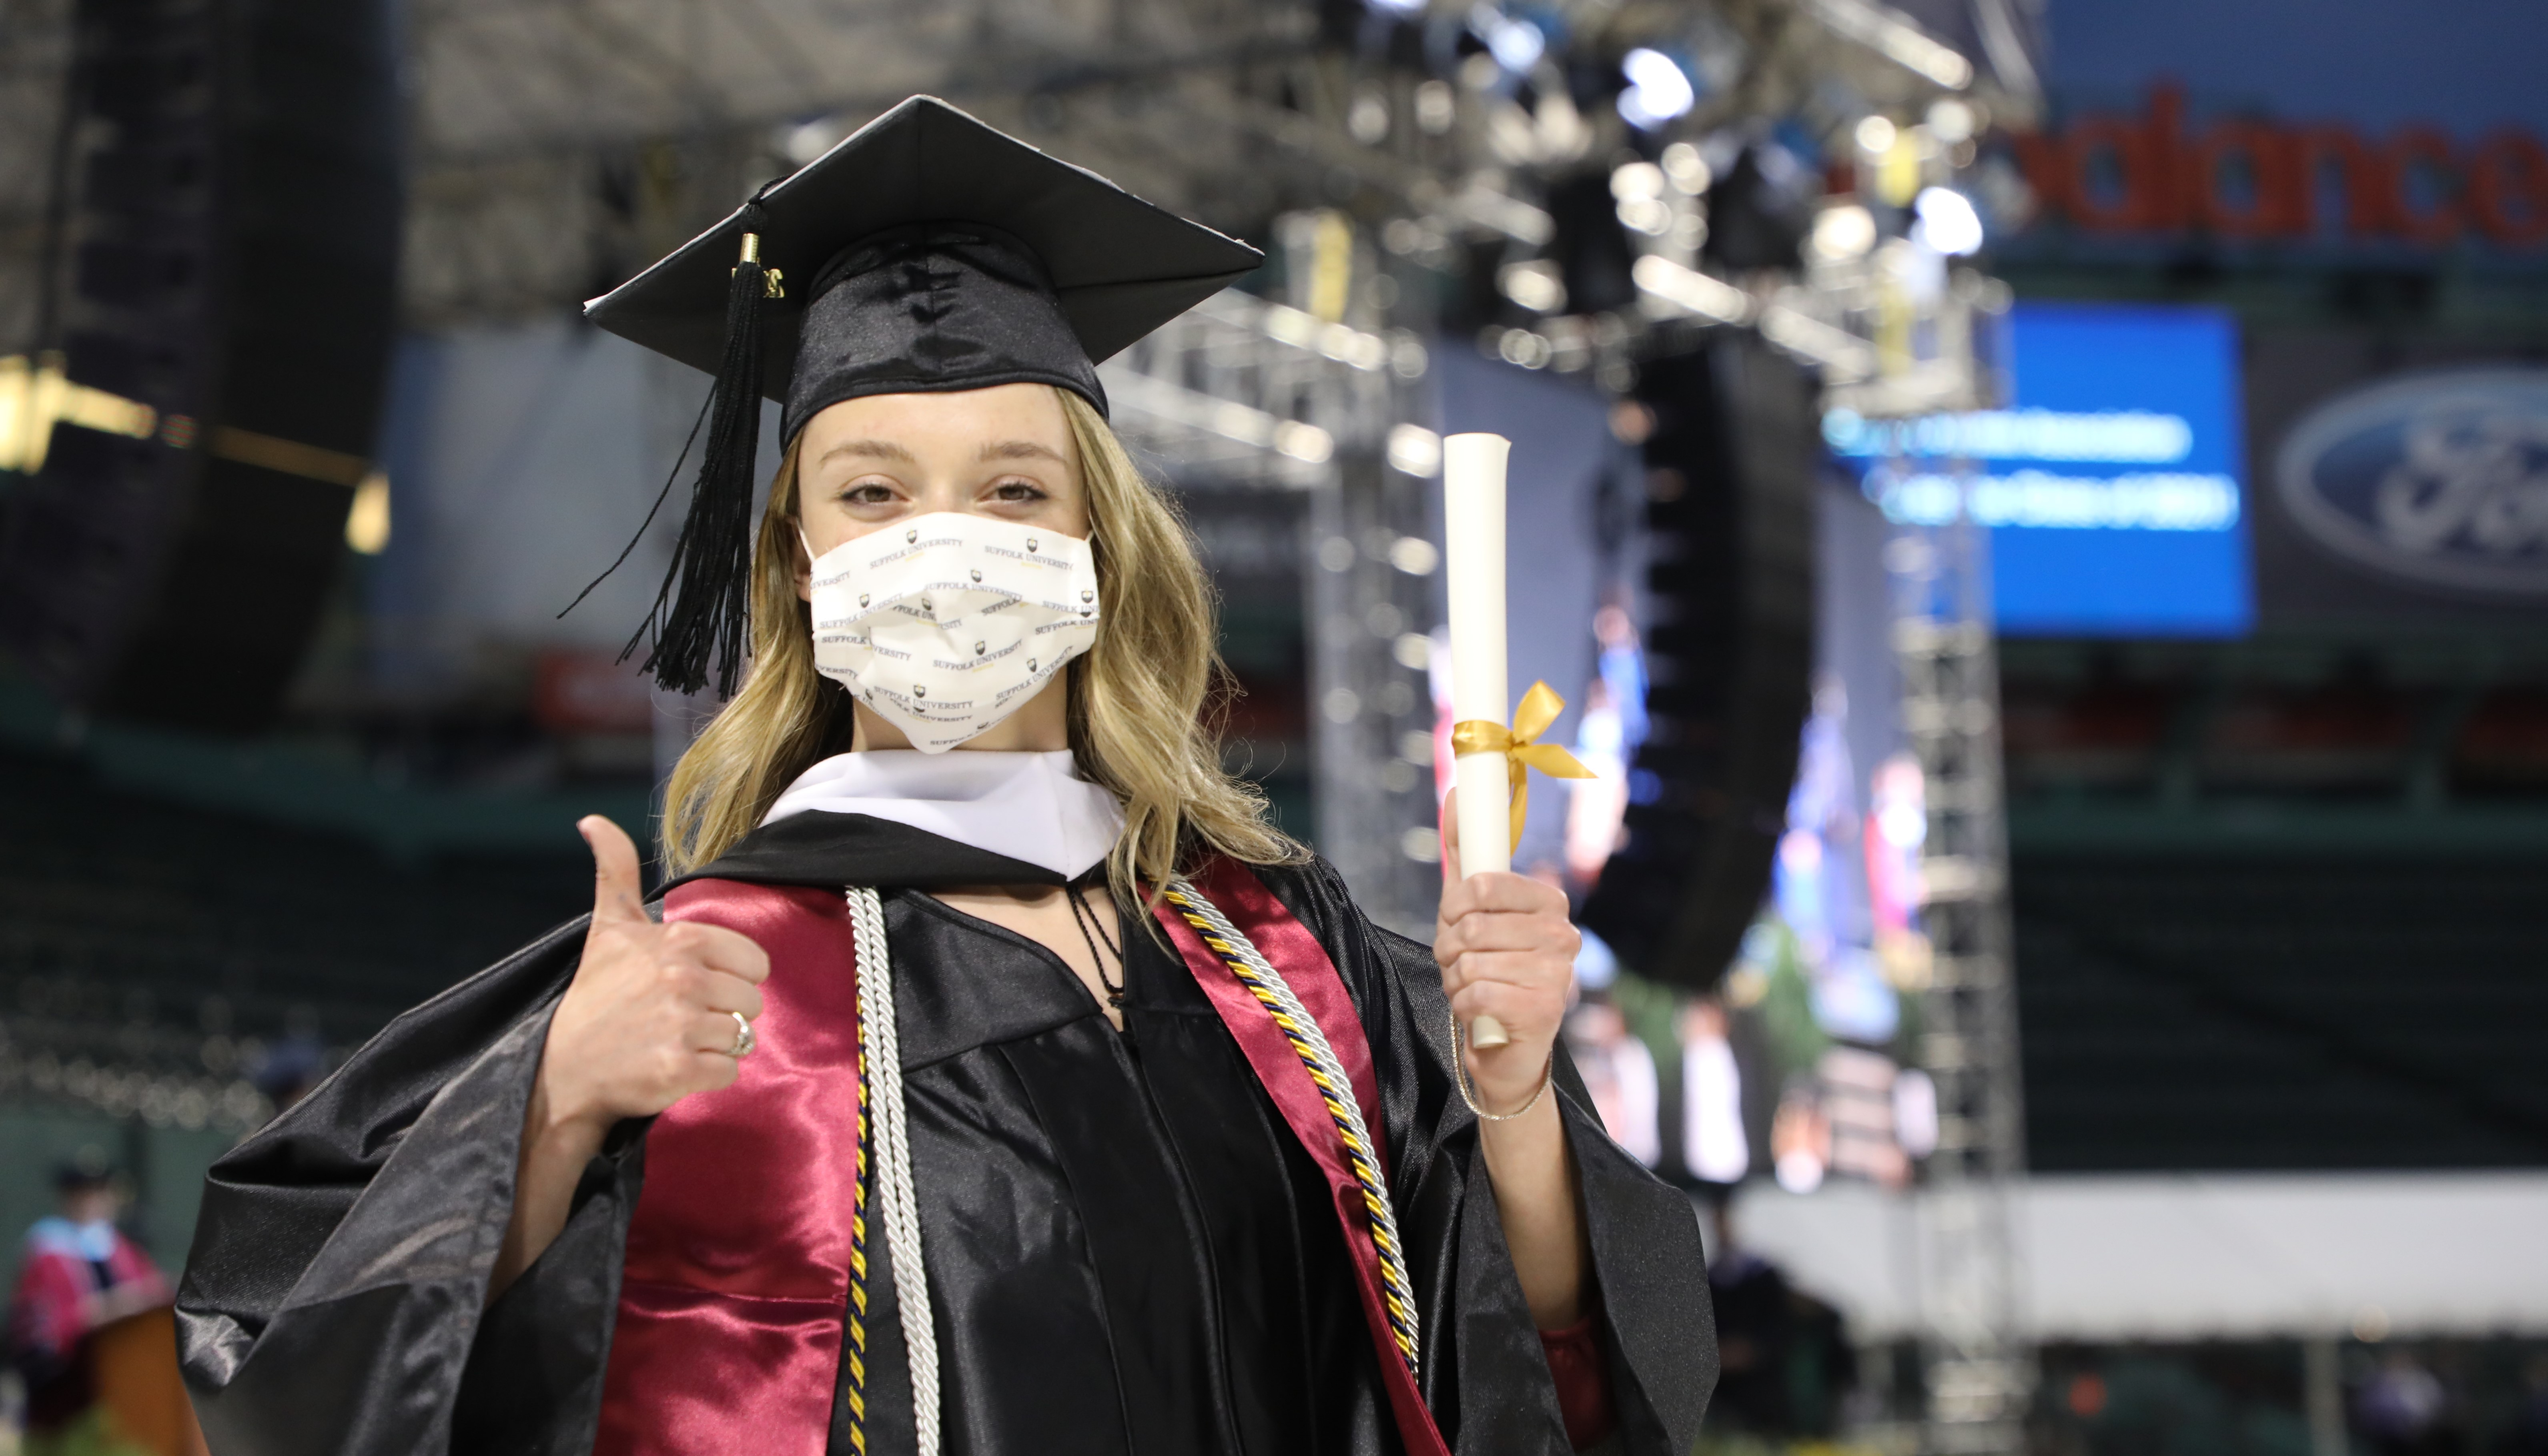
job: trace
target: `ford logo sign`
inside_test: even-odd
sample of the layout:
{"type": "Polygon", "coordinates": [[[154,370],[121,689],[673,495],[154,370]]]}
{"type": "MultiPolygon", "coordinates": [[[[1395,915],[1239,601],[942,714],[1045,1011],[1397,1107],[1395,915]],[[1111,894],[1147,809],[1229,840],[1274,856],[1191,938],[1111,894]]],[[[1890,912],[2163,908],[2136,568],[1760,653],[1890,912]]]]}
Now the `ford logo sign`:
{"type": "Polygon", "coordinates": [[[2494,369],[2415,375],[2363,389],[2323,404],[2294,426],[2278,453],[2275,476],[2280,501],[2298,526],[2326,550],[2376,571],[2425,584],[2494,595],[2548,596],[2548,370],[2494,369]]]}

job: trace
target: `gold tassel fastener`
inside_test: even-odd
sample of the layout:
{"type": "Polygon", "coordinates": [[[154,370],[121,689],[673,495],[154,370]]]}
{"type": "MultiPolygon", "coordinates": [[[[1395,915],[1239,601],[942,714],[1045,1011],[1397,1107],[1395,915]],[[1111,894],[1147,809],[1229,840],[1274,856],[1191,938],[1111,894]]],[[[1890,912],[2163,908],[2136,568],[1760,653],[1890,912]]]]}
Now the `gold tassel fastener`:
{"type": "MultiPolygon", "coordinates": [[[[742,236],[738,269],[742,263],[758,264],[760,260],[760,234],[748,230],[742,236]]],[[[765,297],[769,299],[783,299],[784,295],[782,270],[774,267],[764,269],[765,297]]]]}

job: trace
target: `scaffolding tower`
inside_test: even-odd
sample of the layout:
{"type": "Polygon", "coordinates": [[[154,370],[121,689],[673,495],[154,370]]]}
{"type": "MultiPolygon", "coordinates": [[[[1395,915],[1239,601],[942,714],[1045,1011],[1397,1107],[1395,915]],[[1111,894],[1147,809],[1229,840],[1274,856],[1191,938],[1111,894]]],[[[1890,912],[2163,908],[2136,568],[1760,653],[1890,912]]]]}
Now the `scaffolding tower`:
{"type": "Polygon", "coordinates": [[[1928,1394],[1924,1448],[1938,1456],[2014,1456],[2023,1449],[2023,1423],[2036,1373],[2020,1320],[2021,1266],[2011,1239],[2010,1192],[2024,1173],[2023,1109],[2012,956],[1996,657],[1990,616],[1988,536],[1961,510],[1945,526],[1902,528],[1887,545],[1894,595],[1893,645],[1902,682],[1902,723],[1924,773],[1927,820],[1922,868],[1926,897],[1922,924],[1933,950],[1921,1060],[1938,1089],[1938,1139],[1918,1208],[1928,1394]]]}
{"type": "Polygon", "coordinates": [[[1386,266],[1361,232],[1332,211],[1287,215],[1276,228],[1298,306],[1228,291],[1207,301],[1103,366],[1100,375],[1129,435],[1160,456],[1168,474],[1187,490],[1276,490],[1304,496],[1301,550],[1316,841],[1375,921],[1429,940],[1438,888],[1431,749],[1434,710],[1428,682],[1434,551],[1426,541],[1426,486],[1439,467],[1439,439],[1413,420],[1430,358],[1420,336],[1399,312],[1356,298],[1355,282],[1381,275],[1386,266]]]}

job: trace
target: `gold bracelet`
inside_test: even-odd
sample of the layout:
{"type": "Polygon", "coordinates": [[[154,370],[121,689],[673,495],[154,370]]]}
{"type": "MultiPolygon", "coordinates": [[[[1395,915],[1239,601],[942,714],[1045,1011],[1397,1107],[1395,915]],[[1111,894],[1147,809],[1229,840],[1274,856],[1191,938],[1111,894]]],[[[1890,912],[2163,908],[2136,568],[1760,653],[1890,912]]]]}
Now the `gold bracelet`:
{"type": "Polygon", "coordinates": [[[1496,1114],[1486,1111],[1479,1103],[1465,1067],[1465,1032],[1455,1015],[1452,1020],[1455,1083],[1463,1101],[1474,1115],[1483,1121],[1507,1121],[1521,1119],[1533,1110],[1544,1096],[1553,1079],[1553,1046],[1538,1087],[1527,1102],[1513,1113],[1496,1114]]]}

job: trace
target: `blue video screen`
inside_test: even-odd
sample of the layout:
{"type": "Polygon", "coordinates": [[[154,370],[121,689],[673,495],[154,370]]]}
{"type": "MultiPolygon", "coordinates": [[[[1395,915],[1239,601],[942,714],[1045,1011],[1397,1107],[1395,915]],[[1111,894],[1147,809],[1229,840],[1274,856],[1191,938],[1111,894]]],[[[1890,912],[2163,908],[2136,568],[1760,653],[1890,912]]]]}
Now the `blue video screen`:
{"type": "Polygon", "coordinates": [[[1826,414],[1824,436],[1836,455],[1864,471],[1866,491],[1896,522],[1944,524],[1962,502],[1989,532],[1995,625],[2004,635],[2230,638],[2251,629],[2253,605],[2245,525],[2240,379],[2236,323],[2224,311],[2192,307],[2021,303],[2007,320],[2008,401],[2003,409],[1907,420],[1868,420],[1842,410],[1826,414]]]}

